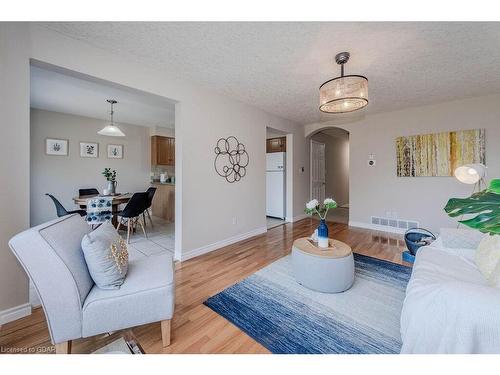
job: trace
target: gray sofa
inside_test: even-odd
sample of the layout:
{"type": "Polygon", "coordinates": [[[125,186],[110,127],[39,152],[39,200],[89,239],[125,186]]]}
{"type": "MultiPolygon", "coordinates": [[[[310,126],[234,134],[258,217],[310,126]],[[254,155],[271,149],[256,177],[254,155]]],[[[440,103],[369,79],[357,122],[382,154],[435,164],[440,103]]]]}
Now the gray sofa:
{"type": "Polygon", "coordinates": [[[130,248],[129,267],[124,284],[117,290],[102,290],[95,285],[88,271],[81,247],[81,238],[91,230],[86,222],[78,215],[68,215],[30,229],[18,234],[9,241],[10,247],[32,281],[39,297],[45,313],[52,342],[56,347],[57,353],[70,353],[72,340],[155,322],[161,321],[163,346],[170,345],[170,321],[173,315],[175,294],[173,261],[170,255],[165,254],[147,257],[138,257],[130,248]]]}

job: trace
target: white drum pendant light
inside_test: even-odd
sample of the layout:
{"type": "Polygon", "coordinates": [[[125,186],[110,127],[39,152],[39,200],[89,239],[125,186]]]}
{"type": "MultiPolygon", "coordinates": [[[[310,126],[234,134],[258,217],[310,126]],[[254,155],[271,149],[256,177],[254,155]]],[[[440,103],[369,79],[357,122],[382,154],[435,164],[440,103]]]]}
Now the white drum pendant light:
{"type": "Polygon", "coordinates": [[[368,81],[366,77],[359,75],[344,75],[344,65],[349,60],[350,54],[347,52],[341,52],[335,56],[335,62],[341,66],[341,76],[332,79],[327,81],[320,86],[320,111],[327,113],[343,113],[355,111],[365,107],[368,103],[368,81]]]}
{"type": "Polygon", "coordinates": [[[113,117],[114,112],[113,108],[114,104],[118,103],[117,101],[112,99],[108,99],[107,102],[110,103],[111,107],[110,114],[110,124],[106,125],[102,130],[98,131],[98,134],[108,136],[119,136],[121,137],[126,135],[114,124],[113,117]]]}

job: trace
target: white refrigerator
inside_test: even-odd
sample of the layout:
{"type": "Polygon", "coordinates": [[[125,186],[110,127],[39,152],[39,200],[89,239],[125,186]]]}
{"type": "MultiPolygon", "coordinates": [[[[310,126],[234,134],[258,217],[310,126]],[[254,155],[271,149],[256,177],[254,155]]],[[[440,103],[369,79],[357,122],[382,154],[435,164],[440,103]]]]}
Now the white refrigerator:
{"type": "Polygon", "coordinates": [[[285,166],[286,162],[286,153],[282,152],[266,153],[266,215],[272,217],[283,219],[285,219],[285,208],[286,206],[285,202],[286,174],[286,170],[285,166]]]}

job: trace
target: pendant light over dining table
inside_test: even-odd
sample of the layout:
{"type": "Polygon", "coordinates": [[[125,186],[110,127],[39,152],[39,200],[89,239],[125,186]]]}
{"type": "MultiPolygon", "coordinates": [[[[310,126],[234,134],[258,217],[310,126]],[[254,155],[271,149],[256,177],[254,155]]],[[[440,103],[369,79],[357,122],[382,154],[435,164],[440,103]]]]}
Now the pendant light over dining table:
{"type": "Polygon", "coordinates": [[[368,103],[368,82],[367,78],[361,75],[344,75],[344,65],[349,60],[350,54],[347,52],[341,52],[335,56],[335,62],[341,66],[341,75],[327,81],[320,86],[320,111],[327,113],[341,113],[352,112],[364,108],[368,103]]]}
{"type": "Polygon", "coordinates": [[[106,136],[109,136],[122,137],[126,135],[114,124],[113,118],[114,112],[114,108],[113,110],[114,104],[115,104],[119,103],[117,101],[112,99],[108,99],[107,102],[110,103],[111,108],[110,113],[110,124],[106,125],[102,130],[98,131],[98,134],[106,136]]]}

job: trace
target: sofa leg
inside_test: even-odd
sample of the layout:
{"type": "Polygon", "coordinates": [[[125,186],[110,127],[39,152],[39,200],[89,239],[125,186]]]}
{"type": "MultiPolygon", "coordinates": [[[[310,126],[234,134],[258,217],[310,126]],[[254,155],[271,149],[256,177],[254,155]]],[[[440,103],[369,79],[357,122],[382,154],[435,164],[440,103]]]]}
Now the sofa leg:
{"type": "Polygon", "coordinates": [[[162,322],[161,320],[161,325],[162,339],[163,347],[166,347],[170,345],[171,337],[171,320],[163,320],[162,322]]]}
{"type": "Polygon", "coordinates": [[[56,354],[71,354],[71,340],[65,342],[63,342],[55,345],[56,354]]]}

